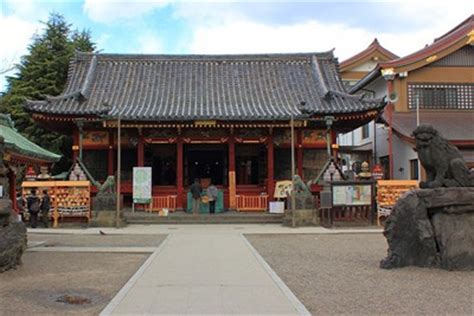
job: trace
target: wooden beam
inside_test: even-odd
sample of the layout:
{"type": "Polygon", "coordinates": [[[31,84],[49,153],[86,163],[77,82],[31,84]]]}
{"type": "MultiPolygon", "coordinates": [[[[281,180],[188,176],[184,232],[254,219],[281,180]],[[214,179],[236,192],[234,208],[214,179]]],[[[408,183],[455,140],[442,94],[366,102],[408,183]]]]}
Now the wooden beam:
{"type": "Polygon", "coordinates": [[[109,133],[109,137],[108,156],[108,171],[107,171],[109,176],[113,176],[115,172],[114,171],[114,149],[113,151],[114,145],[114,134],[111,130],[109,133]]]}
{"type": "Polygon", "coordinates": [[[177,174],[176,182],[177,188],[177,208],[179,209],[183,209],[184,207],[184,200],[183,171],[183,139],[180,135],[177,140],[177,160],[176,164],[177,174]]]}
{"type": "Polygon", "coordinates": [[[267,140],[267,192],[270,201],[273,200],[274,192],[274,150],[273,135],[270,133],[267,140]]]}
{"type": "Polygon", "coordinates": [[[137,147],[137,166],[139,167],[143,167],[144,165],[144,143],[145,143],[143,134],[140,133],[139,136],[137,147]]]}
{"type": "Polygon", "coordinates": [[[75,126],[73,130],[73,144],[72,148],[73,162],[74,160],[75,162],[79,155],[79,132],[77,128],[77,126],[75,126]]]}
{"type": "Polygon", "coordinates": [[[302,136],[302,129],[298,129],[296,133],[297,133],[297,153],[296,151],[297,157],[297,172],[301,179],[304,179],[303,174],[303,155],[302,136]]]}
{"type": "Polygon", "coordinates": [[[228,178],[229,186],[229,208],[232,209],[236,209],[237,205],[236,198],[236,184],[235,161],[235,139],[234,135],[230,135],[229,140],[228,138],[229,158],[229,174],[228,178]]]}

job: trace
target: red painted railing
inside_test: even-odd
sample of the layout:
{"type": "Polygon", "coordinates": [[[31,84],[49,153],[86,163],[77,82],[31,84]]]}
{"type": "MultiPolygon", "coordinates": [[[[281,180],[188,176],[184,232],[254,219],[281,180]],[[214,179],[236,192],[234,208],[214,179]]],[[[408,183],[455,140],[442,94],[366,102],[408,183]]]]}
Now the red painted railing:
{"type": "Polygon", "coordinates": [[[145,209],[150,212],[155,211],[160,211],[166,208],[172,211],[176,210],[177,206],[177,196],[175,195],[169,195],[165,196],[153,196],[152,199],[152,204],[151,208],[147,207],[145,209]]]}
{"type": "Polygon", "coordinates": [[[237,209],[239,211],[266,211],[268,208],[268,195],[256,195],[252,196],[248,195],[236,195],[237,209]]]}

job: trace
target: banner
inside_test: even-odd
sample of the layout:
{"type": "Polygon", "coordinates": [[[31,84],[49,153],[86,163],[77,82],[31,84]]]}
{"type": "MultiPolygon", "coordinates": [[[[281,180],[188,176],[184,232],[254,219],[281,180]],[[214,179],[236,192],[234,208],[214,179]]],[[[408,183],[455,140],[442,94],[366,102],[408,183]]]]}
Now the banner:
{"type": "Polygon", "coordinates": [[[133,167],[133,202],[136,203],[143,203],[143,204],[151,202],[152,194],[152,167],[133,167]]]}

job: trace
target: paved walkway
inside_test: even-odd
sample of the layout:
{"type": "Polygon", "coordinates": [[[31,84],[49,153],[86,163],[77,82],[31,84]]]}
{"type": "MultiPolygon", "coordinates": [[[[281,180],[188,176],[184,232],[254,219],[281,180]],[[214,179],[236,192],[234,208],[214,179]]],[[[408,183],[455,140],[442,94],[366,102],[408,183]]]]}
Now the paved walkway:
{"type": "Polygon", "coordinates": [[[103,233],[110,234],[168,234],[167,238],[153,253],[101,313],[101,315],[134,314],[284,314],[288,315],[301,314],[309,314],[306,309],[244,237],[243,233],[272,234],[309,233],[314,234],[381,233],[381,229],[327,229],[320,227],[311,227],[294,229],[273,224],[257,225],[242,225],[131,225],[124,228],[53,229],[29,229],[30,233],[95,234],[103,233]]]}
{"type": "Polygon", "coordinates": [[[118,314],[303,314],[308,312],[278,277],[267,270],[268,266],[262,264],[262,260],[239,232],[211,229],[206,231],[198,230],[194,232],[185,230],[178,233],[171,233],[168,237],[104,310],[101,315],[118,314]]]}

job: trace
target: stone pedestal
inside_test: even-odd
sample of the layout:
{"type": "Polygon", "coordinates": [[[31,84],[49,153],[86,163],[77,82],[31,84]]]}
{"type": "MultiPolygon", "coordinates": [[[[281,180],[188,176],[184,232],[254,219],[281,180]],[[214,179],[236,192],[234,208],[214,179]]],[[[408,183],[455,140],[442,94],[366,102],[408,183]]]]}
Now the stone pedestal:
{"type": "Polygon", "coordinates": [[[104,193],[102,194],[98,194],[96,197],[92,198],[92,207],[93,211],[107,211],[116,210],[117,205],[116,204],[116,194],[114,193],[104,193]]]}
{"type": "MultiPolygon", "coordinates": [[[[92,199],[92,211],[91,226],[100,227],[114,227],[117,225],[116,220],[116,193],[103,193],[98,195],[92,199]]],[[[125,225],[125,222],[123,218],[123,211],[119,220],[119,226],[121,227],[125,225]]],[[[122,210],[123,206],[123,197],[121,194],[121,200],[120,204],[122,210]]]]}
{"type": "Polygon", "coordinates": [[[25,225],[21,222],[17,221],[16,218],[12,214],[11,202],[7,199],[0,199],[0,212],[1,216],[0,231],[0,273],[15,267],[21,263],[21,257],[27,246],[27,233],[25,225]]]}
{"type": "Polygon", "coordinates": [[[388,256],[380,262],[381,267],[387,269],[413,265],[423,267],[439,267],[449,270],[474,270],[474,188],[454,188],[423,189],[411,191],[397,201],[392,213],[386,221],[384,233],[389,245],[388,256]]]}
{"type": "MultiPolygon", "coordinates": [[[[316,209],[296,209],[295,212],[295,227],[310,226],[319,226],[319,218],[316,209]]],[[[292,214],[292,210],[286,210],[283,219],[283,225],[291,227],[293,222],[292,214]]]]}

